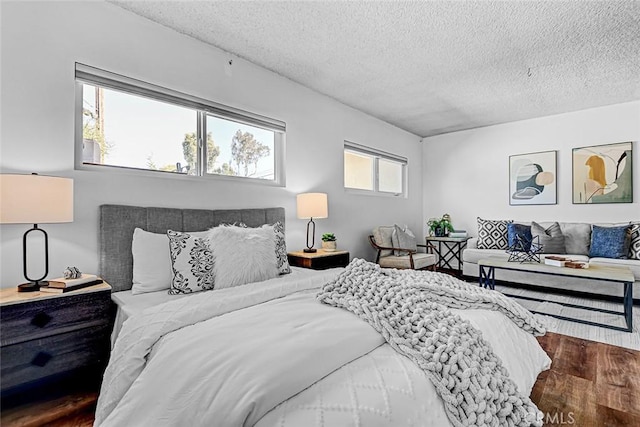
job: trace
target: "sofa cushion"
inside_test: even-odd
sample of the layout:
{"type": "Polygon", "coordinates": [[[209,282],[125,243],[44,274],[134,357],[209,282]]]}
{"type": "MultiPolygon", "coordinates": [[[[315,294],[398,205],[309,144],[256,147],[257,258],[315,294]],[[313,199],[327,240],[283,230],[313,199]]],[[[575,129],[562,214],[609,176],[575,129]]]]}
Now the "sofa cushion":
{"type": "Polygon", "coordinates": [[[512,220],[486,220],[479,217],[477,218],[478,230],[478,242],[477,244],[479,249],[507,249],[508,245],[507,224],[513,222],[512,220]]]}
{"type": "Polygon", "coordinates": [[[466,248],[463,252],[462,256],[464,264],[469,263],[473,263],[477,264],[480,259],[485,259],[491,257],[498,257],[508,259],[509,255],[504,250],[492,249],[488,249],[466,248]]]}
{"type": "Polygon", "coordinates": [[[560,223],[561,230],[565,238],[565,249],[567,253],[574,254],[589,255],[589,249],[591,238],[591,224],[587,223],[568,223],[560,223]]]}
{"type": "Polygon", "coordinates": [[[629,225],[610,227],[604,227],[593,225],[592,232],[589,256],[593,258],[597,257],[604,258],[609,258],[620,259],[627,258],[628,252],[628,233],[629,225]]]}
{"type": "Polygon", "coordinates": [[[536,237],[539,241],[533,243],[538,243],[543,246],[541,253],[556,254],[564,254],[567,252],[565,246],[565,237],[561,230],[559,223],[555,222],[546,229],[536,222],[532,222],[531,227],[531,235],[535,241],[536,237]]]}
{"type": "Polygon", "coordinates": [[[629,249],[628,258],[635,260],[640,260],[640,223],[632,223],[629,229],[629,249]]]}
{"type": "Polygon", "coordinates": [[[507,226],[508,243],[508,247],[515,251],[529,251],[531,247],[532,234],[531,233],[531,226],[523,224],[515,223],[508,223],[507,226]]]}

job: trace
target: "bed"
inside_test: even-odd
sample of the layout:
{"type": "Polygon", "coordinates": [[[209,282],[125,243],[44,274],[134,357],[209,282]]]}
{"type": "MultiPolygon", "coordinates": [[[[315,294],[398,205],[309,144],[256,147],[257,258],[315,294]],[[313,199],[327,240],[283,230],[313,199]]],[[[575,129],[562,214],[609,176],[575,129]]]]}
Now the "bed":
{"type": "MultiPolygon", "coordinates": [[[[230,223],[243,223],[252,228],[284,221],[284,208],[233,210],[195,210],[102,205],[100,227],[102,277],[114,288],[112,297],[118,308],[112,355],[103,382],[96,413],[96,426],[144,425],[289,426],[393,426],[498,425],[477,397],[495,391],[494,382],[466,386],[458,395],[447,394],[444,379],[461,377],[464,384],[466,374],[451,372],[441,345],[438,352],[441,382],[434,379],[433,366],[423,365],[428,348],[420,354],[391,326],[398,318],[384,318],[394,298],[371,296],[377,303],[359,298],[358,277],[365,275],[367,284],[375,279],[386,284],[374,291],[415,300],[414,296],[434,295],[428,303],[419,302],[419,309],[434,308],[422,318],[445,323],[443,315],[456,330],[467,324],[491,347],[489,362],[469,369],[502,369],[519,395],[502,398],[507,407],[529,404],[530,418],[522,418],[520,425],[541,425],[541,414],[532,410],[527,397],[539,373],[549,368],[551,362],[525,324],[532,321],[524,311],[513,314],[504,310],[508,303],[485,290],[470,289],[447,276],[431,272],[389,272],[363,260],[355,260],[346,268],[317,271],[291,267],[292,273],[240,286],[182,295],[169,295],[166,290],[135,295],[131,292],[133,276],[132,237],[136,227],[157,233],[178,230],[200,231],[230,223]],[[366,321],[378,307],[383,307],[374,320],[366,321]],[[472,298],[485,298],[480,304],[472,298]]],[[[503,406],[501,416],[509,416],[503,406]]]]}

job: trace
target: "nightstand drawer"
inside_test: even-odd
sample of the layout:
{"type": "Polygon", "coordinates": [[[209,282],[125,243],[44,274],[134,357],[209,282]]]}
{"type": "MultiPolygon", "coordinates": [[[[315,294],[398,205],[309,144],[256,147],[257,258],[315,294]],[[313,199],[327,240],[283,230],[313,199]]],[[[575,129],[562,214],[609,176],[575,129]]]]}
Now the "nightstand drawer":
{"type": "Polygon", "coordinates": [[[15,386],[24,384],[78,368],[94,365],[106,364],[109,353],[109,325],[107,321],[103,325],[96,327],[83,329],[23,343],[2,347],[0,351],[2,384],[1,385],[3,391],[15,386]]]}
{"type": "Polygon", "coordinates": [[[98,326],[108,322],[110,302],[110,293],[105,291],[68,295],[59,298],[36,300],[24,303],[3,305],[0,311],[0,342],[3,347],[18,343],[50,336],[54,334],[69,332],[84,327],[98,326]]]}

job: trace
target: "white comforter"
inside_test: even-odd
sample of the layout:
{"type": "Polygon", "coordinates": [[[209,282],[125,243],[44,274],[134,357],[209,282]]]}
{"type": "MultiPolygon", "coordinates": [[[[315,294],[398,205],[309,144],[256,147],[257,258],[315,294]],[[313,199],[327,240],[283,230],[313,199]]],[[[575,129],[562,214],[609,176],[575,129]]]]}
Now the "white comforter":
{"type": "MultiPolygon", "coordinates": [[[[105,376],[96,414],[96,426],[215,425],[220,426],[257,425],[261,426],[418,425],[445,426],[449,422],[434,387],[422,372],[404,357],[394,352],[372,328],[348,312],[315,302],[315,292],[299,292],[319,287],[334,276],[337,272],[309,272],[309,277],[297,282],[274,280],[221,291],[206,292],[152,308],[126,322],[116,344],[105,376]]],[[[532,336],[521,330],[500,313],[483,310],[460,310],[459,314],[481,329],[521,390],[528,394],[539,372],[550,365],[550,361],[532,336]]]]}

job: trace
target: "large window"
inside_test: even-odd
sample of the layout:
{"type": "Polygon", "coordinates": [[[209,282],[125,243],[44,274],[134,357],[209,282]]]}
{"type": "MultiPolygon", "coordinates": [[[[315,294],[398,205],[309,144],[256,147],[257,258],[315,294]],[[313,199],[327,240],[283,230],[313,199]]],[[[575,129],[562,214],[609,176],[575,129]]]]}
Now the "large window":
{"type": "Polygon", "coordinates": [[[284,184],[283,160],[285,123],[217,104],[167,89],[76,63],[76,76],[78,91],[77,164],[105,166],[199,176],[221,176],[245,178],[284,184]]]}
{"type": "Polygon", "coordinates": [[[407,159],[396,155],[376,150],[357,144],[345,141],[344,146],[344,187],[350,190],[365,192],[386,194],[396,196],[406,196],[406,175],[407,159]]]}

